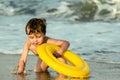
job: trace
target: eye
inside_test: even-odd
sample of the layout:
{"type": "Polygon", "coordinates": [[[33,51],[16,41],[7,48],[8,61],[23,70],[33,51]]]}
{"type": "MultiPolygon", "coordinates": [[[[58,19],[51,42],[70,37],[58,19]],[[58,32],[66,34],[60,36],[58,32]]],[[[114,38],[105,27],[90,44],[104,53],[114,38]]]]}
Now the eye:
{"type": "Polygon", "coordinates": [[[30,39],[33,39],[35,37],[29,36],[30,39]]]}
{"type": "Polygon", "coordinates": [[[35,37],[31,35],[28,35],[29,40],[30,39],[33,39],[35,37]]]}
{"type": "Polygon", "coordinates": [[[36,38],[41,38],[42,36],[42,34],[36,34],[36,38]]]}
{"type": "Polygon", "coordinates": [[[39,36],[35,36],[38,38],[42,37],[41,36],[40,34],[39,36]]]}

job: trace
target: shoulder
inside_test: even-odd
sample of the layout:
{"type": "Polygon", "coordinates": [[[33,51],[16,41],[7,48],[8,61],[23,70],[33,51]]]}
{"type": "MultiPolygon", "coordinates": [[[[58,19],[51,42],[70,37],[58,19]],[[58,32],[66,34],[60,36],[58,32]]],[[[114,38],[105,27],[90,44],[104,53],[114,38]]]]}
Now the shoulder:
{"type": "Polygon", "coordinates": [[[48,37],[47,35],[45,38],[45,43],[50,43],[54,41],[56,41],[56,39],[48,37]]]}
{"type": "Polygon", "coordinates": [[[30,48],[31,44],[32,43],[28,40],[26,40],[24,44],[24,47],[30,48]]]}
{"type": "Polygon", "coordinates": [[[50,43],[58,45],[62,45],[64,43],[68,43],[68,41],[64,40],[58,39],[47,37],[46,38],[46,43],[50,43]]]}

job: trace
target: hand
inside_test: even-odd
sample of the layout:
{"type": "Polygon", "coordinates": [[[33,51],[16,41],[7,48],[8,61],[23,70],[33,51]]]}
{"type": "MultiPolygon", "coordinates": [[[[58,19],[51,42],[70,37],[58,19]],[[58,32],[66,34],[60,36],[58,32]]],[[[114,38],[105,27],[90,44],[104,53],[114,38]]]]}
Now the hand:
{"type": "Polygon", "coordinates": [[[22,75],[27,75],[27,72],[25,71],[22,72],[18,71],[13,71],[13,74],[17,75],[24,74],[22,75]]]}
{"type": "Polygon", "coordinates": [[[19,66],[15,66],[15,68],[13,70],[13,74],[17,75],[18,74],[26,74],[26,71],[23,71],[23,69],[18,67],[19,66]],[[18,70],[18,68],[19,68],[19,69],[18,70]]]}
{"type": "Polygon", "coordinates": [[[55,52],[53,54],[56,58],[60,58],[61,56],[59,53],[55,52]]]}
{"type": "Polygon", "coordinates": [[[24,72],[25,71],[19,70],[18,69],[17,74],[23,74],[24,72]]]}

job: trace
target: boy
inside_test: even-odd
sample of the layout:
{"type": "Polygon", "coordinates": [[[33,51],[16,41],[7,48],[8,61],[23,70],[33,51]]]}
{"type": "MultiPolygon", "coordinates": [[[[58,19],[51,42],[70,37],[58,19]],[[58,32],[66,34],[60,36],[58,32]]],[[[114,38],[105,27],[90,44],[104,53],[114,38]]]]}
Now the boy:
{"type": "MultiPolygon", "coordinates": [[[[38,58],[37,64],[36,65],[34,69],[34,72],[43,72],[47,71],[48,66],[38,57],[38,52],[37,54],[36,48],[37,46],[42,44],[45,43],[49,43],[54,44],[60,47],[60,49],[54,53],[54,56],[60,60],[61,61],[65,63],[65,60],[61,57],[64,52],[65,51],[67,50],[69,46],[69,42],[65,40],[60,40],[51,38],[46,36],[46,20],[41,18],[34,18],[29,21],[28,22],[25,29],[26,33],[26,34],[28,37],[28,38],[25,43],[23,49],[21,56],[19,61],[17,74],[27,73],[25,71],[25,67],[27,56],[29,50],[33,52],[38,58]]],[[[60,74],[60,76],[65,76],[61,74],[60,74]]]]}

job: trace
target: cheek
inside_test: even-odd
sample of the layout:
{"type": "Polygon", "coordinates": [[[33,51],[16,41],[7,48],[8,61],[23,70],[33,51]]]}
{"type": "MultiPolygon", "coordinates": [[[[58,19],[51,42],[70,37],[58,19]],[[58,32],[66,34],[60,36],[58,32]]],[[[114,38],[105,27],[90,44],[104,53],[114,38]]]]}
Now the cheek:
{"type": "Polygon", "coordinates": [[[38,40],[39,44],[43,43],[44,39],[45,38],[39,38],[38,40]]]}
{"type": "Polygon", "coordinates": [[[34,42],[33,39],[29,39],[29,40],[32,44],[34,42]]]}

